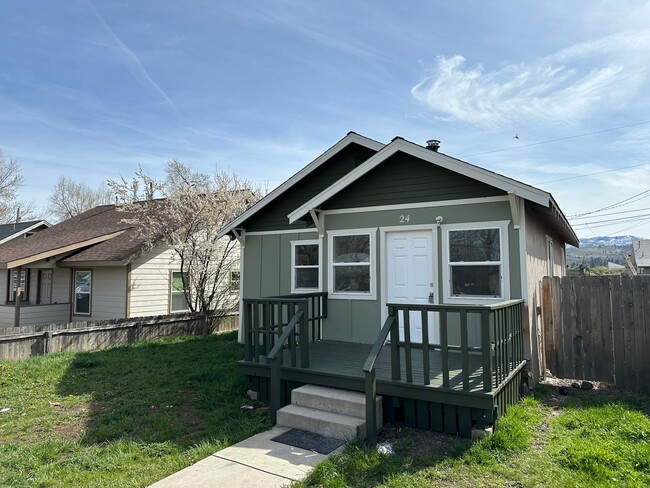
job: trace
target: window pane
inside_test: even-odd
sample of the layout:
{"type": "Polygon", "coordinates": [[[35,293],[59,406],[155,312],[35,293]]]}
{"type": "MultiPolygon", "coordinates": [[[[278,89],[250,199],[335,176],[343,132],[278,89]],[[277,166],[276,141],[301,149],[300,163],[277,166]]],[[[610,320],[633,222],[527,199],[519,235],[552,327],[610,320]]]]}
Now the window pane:
{"type": "Polygon", "coordinates": [[[370,266],[338,266],[334,267],[334,292],[370,292],[370,266]]]}
{"type": "Polygon", "coordinates": [[[335,263],[347,263],[370,262],[370,237],[367,233],[363,235],[343,236],[333,236],[333,259],[335,263]]]}
{"type": "Polygon", "coordinates": [[[317,289],[319,285],[318,280],[319,271],[318,268],[299,268],[295,270],[295,286],[297,289],[302,288],[308,288],[317,289]]]}
{"type": "Polygon", "coordinates": [[[500,270],[500,266],[496,265],[482,266],[451,266],[452,284],[452,294],[456,296],[501,296],[500,270]]]}
{"type": "Polygon", "coordinates": [[[76,271],[75,274],[75,293],[90,293],[91,289],[91,271],[76,271]]]}
{"type": "Polygon", "coordinates": [[[75,308],[75,314],[90,314],[90,294],[86,293],[76,293],[75,308]]]}
{"type": "Polygon", "coordinates": [[[476,230],[449,231],[449,241],[450,261],[457,262],[500,261],[500,233],[499,229],[474,229],[476,230]]]}
{"type": "MultiPolygon", "coordinates": [[[[179,272],[173,272],[172,275],[172,291],[181,292],[185,290],[185,288],[183,282],[183,273],[179,272]]],[[[187,274],[185,274],[185,280],[187,284],[187,274]]]]}
{"type": "Polygon", "coordinates": [[[295,266],[308,266],[313,265],[317,266],[319,263],[319,255],[318,250],[319,246],[316,244],[311,244],[307,245],[295,245],[295,266]]]}
{"type": "Polygon", "coordinates": [[[171,297],[172,301],[171,306],[171,311],[180,311],[189,309],[188,305],[187,300],[184,293],[174,292],[171,297]]]}

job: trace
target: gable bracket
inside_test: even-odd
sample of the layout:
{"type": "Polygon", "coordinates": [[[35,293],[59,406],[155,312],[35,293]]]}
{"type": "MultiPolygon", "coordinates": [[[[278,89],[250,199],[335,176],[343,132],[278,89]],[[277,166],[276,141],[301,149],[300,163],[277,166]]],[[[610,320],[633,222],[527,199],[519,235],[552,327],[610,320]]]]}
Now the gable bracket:
{"type": "Polygon", "coordinates": [[[245,230],[243,229],[232,229],[232,232],[235,237],[239,242],[239,243],[242,248],[245,247],[245,230]]]}
{"type": "Polygon", "coordinates": [[[314,209],[311,209],[309,212],[316,227],[318,231],[320,237],[324,237],[324,214],[321,212],[314,209]]]}
{"type": "Polygon", "coordinates": [[[513,192],[509,192],[508,195],[511,210],[513,225],[514,229],[519,229],[521,224],[520,221],[521,217],[520,210],[520,199],[513,192]]]}

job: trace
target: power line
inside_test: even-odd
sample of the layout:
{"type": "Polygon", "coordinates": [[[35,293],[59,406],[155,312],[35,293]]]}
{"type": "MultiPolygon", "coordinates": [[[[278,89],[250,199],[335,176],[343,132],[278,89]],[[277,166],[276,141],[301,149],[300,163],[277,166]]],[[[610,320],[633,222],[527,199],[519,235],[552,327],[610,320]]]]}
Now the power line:
{"type": "Polygon", "coordinates": [[[641,217],[646,217],[650,216],[650,213],[645,213],[647,214],[636,215],[612,219],[598,220],[589,222],[579,223],[572,226],[574,227],[593,226],[593,224],[613,223],[620,222],[625,222],[637,219],[641,217]]]}
{"type": "Polygon", "coordinates": [[[551,143],[574,139],[588,136],[637,126],[649,124],[650,120],[635,123],[616,127],[599,130],[570,136],[531,143],[508,148],[504,148],[486,151],[467,155],[462,157],[468,157],[512,150],[541,145],[551,143]]]}
{"type": "MultiPolygon", "coordinates": [[[[631,210],[616,212],[605,214],[600,215],[600,218],[601,217],[624,214],[641,211],[648,210],[650,210],[650,207],[646,207],[642,208],[631,210]]],[[[585,216],[567,217],[570,220],[578,220],[588,218],[587,214],[577,214],[579,215],[583,215],[585,216]]],[[[579,225],[582,223],[577,223],[579,224],[575,224],[575,225],[579,225]]],[[[589,214],[591,213],[593,212],[589,212],[589,214]]]]}
{"type": "Polygon", "coordinates": [[[597,175],[607,173],[615,172],[620,170],[633,168],[650,165],[650,162],[640,164],[615,168],[614,169],[606,170],[585,174],[569,177],[553,180],[543,182],[535,183],[537,185],[552,183],[565,181],[575,179],[597,175]]]}
{"type": "Polygon", "coordinates": [[[567,218],[575,218],[593,214],[619,207],[625,205],[633,203],[646,197],[639,198],[636,200],[632,200],[643,195],[649,196],[650,190],[646,190],[637,194],[605,207],[595,210],[578,214],[571,215],[567,218]]]}

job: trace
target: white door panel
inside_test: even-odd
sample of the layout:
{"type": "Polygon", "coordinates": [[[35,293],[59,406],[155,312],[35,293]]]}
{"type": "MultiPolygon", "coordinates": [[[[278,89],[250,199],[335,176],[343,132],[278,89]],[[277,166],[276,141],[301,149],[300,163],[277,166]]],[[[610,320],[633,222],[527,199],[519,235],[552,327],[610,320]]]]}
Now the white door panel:
{"type": "MultiPolygon", "coordinates": [[[[430,295],[433,294],[433,303],[438,303],[437,285],[436,280],[437,274],[433,251],[434,247],[434,234],[432,230],[418,231],[390,232],[386,234],[387,292],[387,303],[428,304],[430,295]]],[[[422,317],[420,311],[412,311],[409,315],[411,333],[410,338],[412,342],[422,343],[422,317]]],[[[439,343],[438,313],[429,312],[427,317],[429,326],[428,331],[428,338],[430,344],[439,343]]],[[[400,312],[400,340],[404,340],[404,314],[400,312]]]]}

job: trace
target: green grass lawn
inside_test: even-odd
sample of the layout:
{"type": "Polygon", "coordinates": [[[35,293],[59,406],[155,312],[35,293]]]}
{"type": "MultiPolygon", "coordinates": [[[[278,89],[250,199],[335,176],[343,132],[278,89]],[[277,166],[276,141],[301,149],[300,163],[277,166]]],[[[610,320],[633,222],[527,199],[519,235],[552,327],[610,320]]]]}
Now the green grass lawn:
{"type": "Polygon", "coordinates": [[[367,487],[374,486],[397,487],[449,486],[470,487],[492,486],[507,487],[610,487],[650,487],[650,397],[622,394],[613,390],[595,391],[570,390],[570,396],[558,396],[556,388],[538,387],[534,395],[508,410],[507,415],[502,418],[494,435],[481,441],[474,442],[449,436],[405,429],[393,429],[389,436],[397,453],[387,456],[365,449],[361,443],[350,444],[343,454],[321,463],[300,487],[367,487]]]}
{"type": "Polygon", "coordinates": [[[267,410],[240,411],[240,406],[248,402],[245,394],[247,386],[234,365],[243,355],[243,348],[236,343],[236,332],[201,338],[172,338],[90,353],[63,353],[16,362],[0,362],[0,408],[9,407],[10,411],[0,414],[0,486],[143,486],[185,467],[212,453],[269,427],[267,410]]]}

